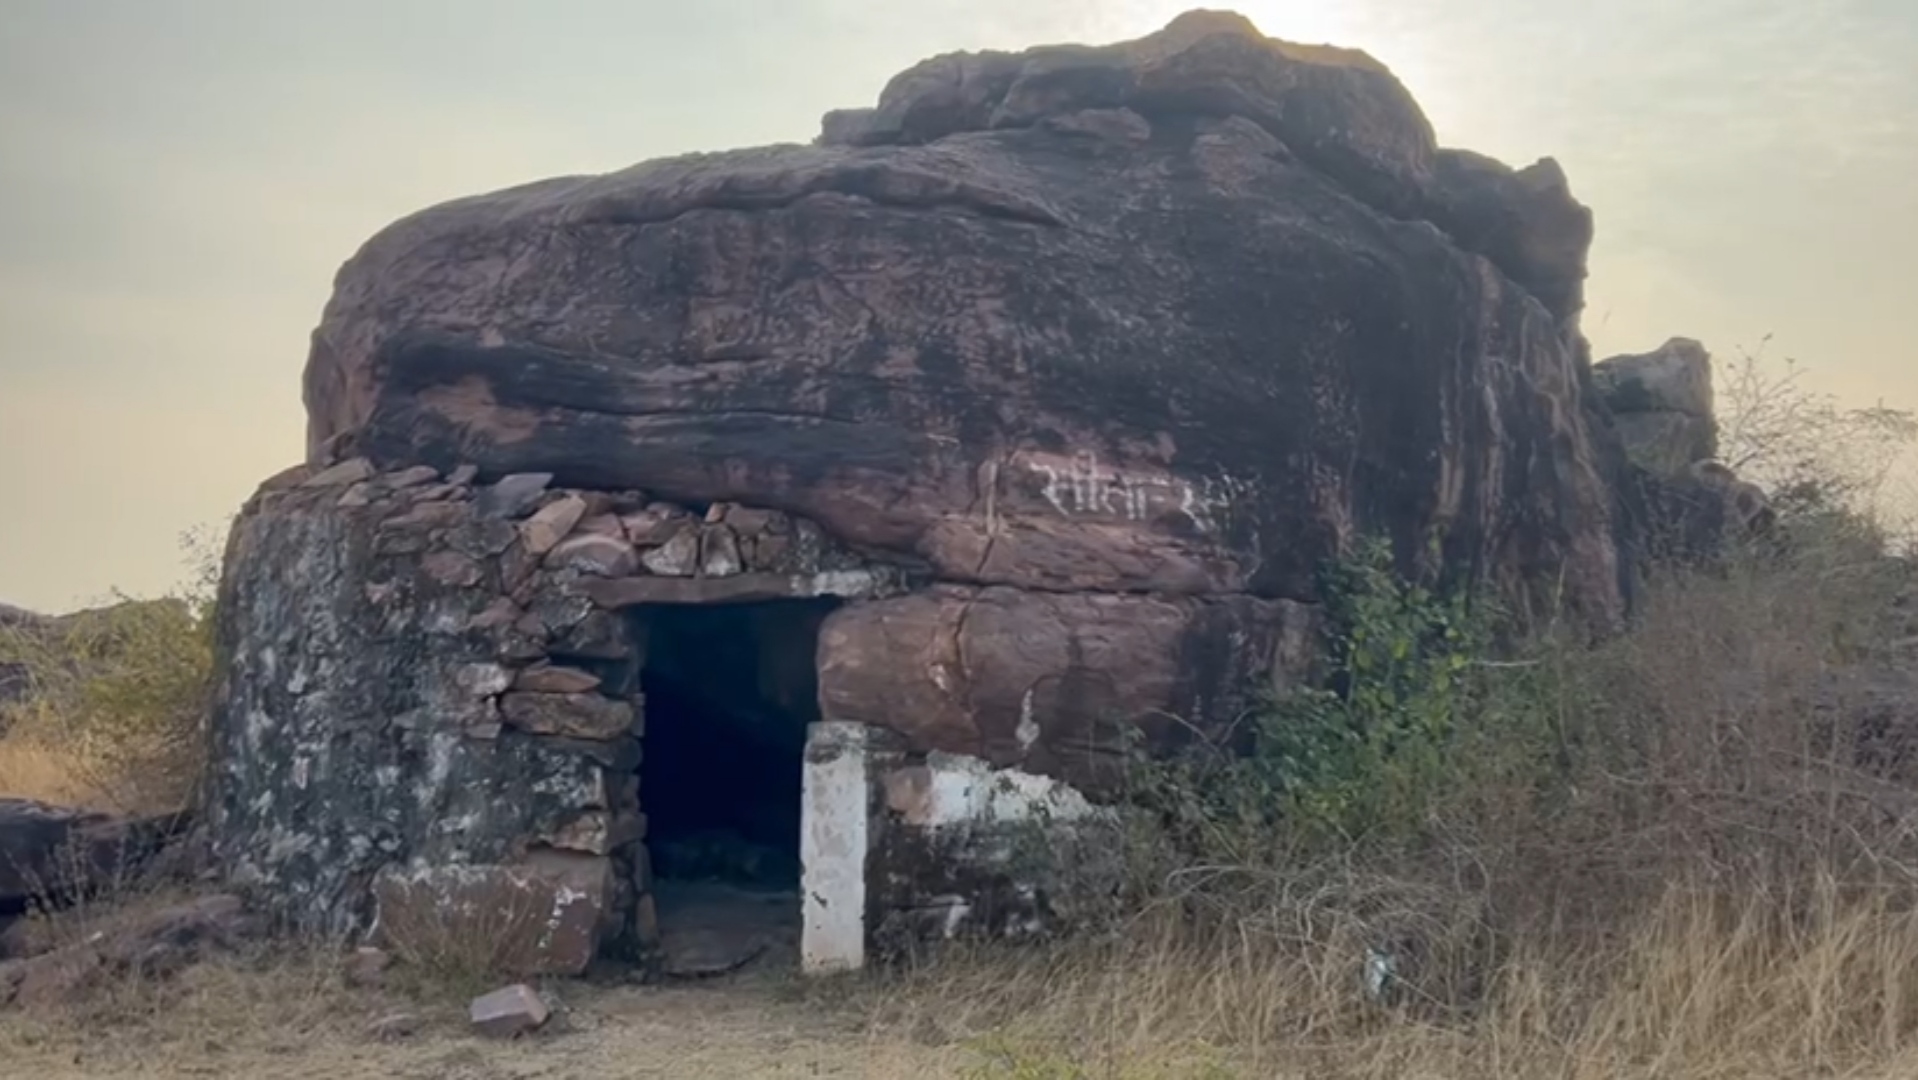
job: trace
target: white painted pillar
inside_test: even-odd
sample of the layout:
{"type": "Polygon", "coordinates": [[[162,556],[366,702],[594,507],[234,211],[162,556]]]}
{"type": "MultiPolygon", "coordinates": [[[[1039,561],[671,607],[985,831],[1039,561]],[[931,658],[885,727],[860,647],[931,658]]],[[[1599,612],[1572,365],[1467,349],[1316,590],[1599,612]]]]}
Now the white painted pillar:
{"type": "Polygon", "coordinates": [[[804,763],[800,849],[803,925],[801,945],[801,972],[811,976],[860,969],[865,961],[866,880],[865,869],[869,843],[870,769],[870,730],[863,724],[824,720],[809,726],[804,763]]]}

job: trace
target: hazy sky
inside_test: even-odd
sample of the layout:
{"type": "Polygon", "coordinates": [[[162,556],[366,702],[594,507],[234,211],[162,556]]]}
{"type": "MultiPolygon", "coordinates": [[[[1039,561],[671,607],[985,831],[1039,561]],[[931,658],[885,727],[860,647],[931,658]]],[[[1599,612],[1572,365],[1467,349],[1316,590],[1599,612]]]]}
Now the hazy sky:
{"type": "MultiPolygon", "coordinates": [[[[335,269],[390,220],[433,202],[555,174],[606,171],[661,154],[810,139],[827,108],[868,104],[893,73],[937,51],[1137,37],[1195,3],[1166,0],[0,0],[0,601],[59,611],[119,589],[156,593],[183,577],[177,533],[228,516],[261,479],[302,456],[301,364],[335,269]]],[[[1698,337],[1723,355],[1774,332],[1773,352],[1798,356],[1828,388],[1856,401],[1918,406],[1918,88],[1918,0],[1243,0],[1235,6],[1272,35],[1362,47],[1389,64],[1424,105],[1443,141],[1520,163],[1556,155],[1599,220],[1586,327],[1601,354],[1650,348],[1674,333],[1698,337]]]]}

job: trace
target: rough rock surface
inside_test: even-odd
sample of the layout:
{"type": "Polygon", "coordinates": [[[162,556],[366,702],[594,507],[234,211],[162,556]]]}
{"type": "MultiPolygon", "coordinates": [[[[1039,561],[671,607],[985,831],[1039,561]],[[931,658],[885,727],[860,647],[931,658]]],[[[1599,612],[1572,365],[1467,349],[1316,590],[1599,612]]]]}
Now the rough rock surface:
{"type": "Polygon", "coordinates": [[[880,750],[876,755],[874,802],[882,808],[871,824],[875,834],[868,860],[869,906],[876,914],[873,937],[880,952],[901,952],[924,940],[970,935],[1021,936],[1064,926],[1088,926],[1111,916],[1125,876],[1125,822],[1110,809],[1091,802],[1074,789],[1028,773],[1007,774],[976,758],[880,750]]]}
{"type": "Polygon", "coordinates": [[[86,996],[127,978],[165,978],[216,952],[229,951],[261,932],[260,921],[247,913],[239,897],[215,894],[168,907],[135,912],[112,921],[80,941],[29,958],[0,963],[0,1006],[12,1004],[31,1009],[75,1004],[86,996]]]}
{"type": "MultiPolygon", "coordinates": [[[[1260,683],[1300,679],[1310,655],[1317,570],[1365,531],[1389,534],[1406,568],[1556,592],[1600,624],[1623,614],[1623,455],[1577,330],[1592,219],[1549,159],[1520,170],[1438,145],[1409,93],[1364,53],[1271,41],[1238,16],[1196,12],[1135,43],[935,57],[892,80],[874,108],[828,114],[816,144],[695,155],[461,199],[406,218],[373,237],[340,272],[305,369],[310,460],[265,485],[234,528],[221,604],[211,812],[220,855],[235,880],[299,923],[336,930],[404,922],[409,899],[495,923],[528,890],[574,898],[544,923],[539,971],[578,970],[596,948],[651,948],[657,933],[639,766],[648,708],[636,682],[659,607],[829,596],[847,600],[818,624],[817,719],[887,735],[887,765],[943,791],[980,789],[961,759],[1096,795],[1132,729],[1163,743],[1237,721],[1260,683]]],[[[1002,866],[1001,835],[952,824],[944,802],[903,797],[877,813],[876,900],[952,920],[902,874],[947,855],[1002,866]]],[[[998,874],[955,870],[940,882],[993,893],[991,922],[1022,925],[1051,903],[998,874]]]]}
{"type": "Polygon", "coordinates": [[[1117,777],[1129,731],[1141,731],[1154,746],[1174,744],[1193,726],[1216,730],[1256,704],[1252,694],[1273,672],[1281,643],[1313,618],[1303,604],[1238,597],[1209,599],[1107,594],[1029,594],[1003,587],[940,586],[894,600],[846,607],[827,619],[821,638],[820,698],[825,715],[903,733],[913,748],[964,753],[1000,765],[1067,779],[1094,791],[1117,777]]]}
{"type": "Polygon", "coordinates": [[[596,853],[554,850],[537,852],[513,866],[448,865],[384,871],[373,884],[382,935],[392,939],[486,942],[493,953],[495,970],[517,975],[578,975],[584,973],[606,945],[621,938],[619,922],[632,916],[615,904],[621,893],[614,876],[619,863],[603,851],[596,853]]]}
{"type": "Polygon", "coordinates": [[[1710,353],[1698,341],[1674,337],[1652,352],[1615,356],[1593,365],[1593,381],[1624,451],[1628,463],[1614,475],[1624,505],[1637,514],[1631,531],[1653,558],[1693,559],[1718,553],[1726,542],[1764,532],[1773,515],[1767,493],[1718,460],[1719,441],[1710,353]]]}
{"type": "Polygon", "coordinates": [[[1428,123],[1401,84],[1364,54],[1272,42],[1239,17],[1195,12],[1138,43],[938,57],[895,78],[874,109],[830,116],[820,143],[689,156],[464,199],[413,215],[376,236],[342,269],[304,378],[316,465],[354,448],[382,467],[473,460],[486,475],[536,471],[578,488],[640,487],[682,504],[730,500],[801,514],[846,541],[920,557],[946,581],[1050,590],[1310,598],[1315,568],[1359,530],[1387,530],[1411,561],[1439,529],[1448,564],[1515,582],[1564,578],[1570,596],[1602,618],[1620,607],[1610,497],[1581,398],[1582,354],[1575,323],[1591,220],[1549,161],[1523,171],[1437,149],[1428,123]]]}
{"type": "Polygon", "coordinates": [[[185,827],[185,815],[127,818],[26,800],[0,798],[0,916],[17,914],[34,905],[62,905],[95,886],[125,879],[140,869],[185,827]]]}
{"type": "Polygon", "coordinates": [[[1594,365],[1595,382],[1614,419],[1628,455],[1634,463],[1659,475],[1679,474],[1695,462],[1711,459],[1718,453],[1710,355],[1698,341],[1676,337],[1650,353],[1612,357],[1594,365]]]}

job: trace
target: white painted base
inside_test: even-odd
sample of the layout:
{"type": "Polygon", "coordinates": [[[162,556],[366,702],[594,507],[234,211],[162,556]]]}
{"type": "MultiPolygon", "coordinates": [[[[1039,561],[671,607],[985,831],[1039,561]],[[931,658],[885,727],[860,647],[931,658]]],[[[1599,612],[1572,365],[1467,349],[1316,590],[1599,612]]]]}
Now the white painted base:
{"type": "MultiPolygon", "coordinates": [[[[1110,810],[1090,804],[1081,793],[1060,781],[1014,769],[994,769],[985,761],[965,755],[931,752],[917,765],[899,765],[898,755],[878,752],[879,733],[858,723],[827,721],[810,726],[805,755],[801,833],[802,911],[801,968],[808,976],[855,970],[865,964],[869,897],[866,871],[876,838],[884,845],[937,845],[936,850],[991,860],[994,856],[990,839],[974,851],[968,838],[979,829],[990,835],[1011,825],[1071,829],[1089,819],[1109,817],[1110,810]],[[883,801],[882,821],[872,821],[875,796],[883,801]]],[[[921,896],[908,901],[910,910],[945,909],[944,936],[952,936],[974,911],[968,896],[921,896]]]]}
{"type": "Polygon", "coordinates": [[[931,829],[1001,825],[1015,823],[1066,823],[1102,814],[1081,793],[1061,781],[1011,768],[995,769],[981,758],[935,751],[927,755],[924,765],[905,766],[886,772],[881,781],[888,808],[907,826],[931,829]]]}
{"type": "Polygon", "coordinates": [[[801,853],[802,914],[801,967],[804,974],[815,975],[860,969],[865,963],[866,880],[865,869],[869,843],[869,729],[860,724],[828,721],[811,724],[807,741],[802,792],[801,853]]]}

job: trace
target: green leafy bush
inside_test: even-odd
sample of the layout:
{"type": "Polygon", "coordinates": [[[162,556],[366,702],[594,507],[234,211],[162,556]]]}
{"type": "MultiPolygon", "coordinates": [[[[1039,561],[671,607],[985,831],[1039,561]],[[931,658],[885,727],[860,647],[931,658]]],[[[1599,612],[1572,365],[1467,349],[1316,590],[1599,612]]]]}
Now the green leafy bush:
{"type": "Polygon", "coordinates": [[[1323,572],[1326,673],[1323,683],[1269,699],[1240,732],[1206,742],[1172,763],[1137,763],[1135,793],[1189,853],[1216,860],[1266,862],[1280,849],[1293,859],[1360,841],[1391,843],[1416,839],[1437,809],[1479,796],[1488,775],[1534,788],[1547,777],[1556,738],[1549,712],[1537,707],[1537,660],[1500,664],[1490,659],[1498,611],[1460,589],[1444,591],[1402,578],[1385,541],[1365,540],[1323,572]]]}
{"type": "Polygon", "coordinates": [[[1471,608],[1462,594],[1442,595],[1397,576],[1388,546],[1376,541],[1361,544],[1353,557],[1330,566],[1322,591],[1329,623],[1330,688],[1305,690],[1278,701],[1259,718],[1251,767],[1272,776],[1282,815],[1291,828],[1315,839],[1405,833],[1417,828],[1429,803],[1459,774],[1453,755],[1476,696],[1474,663],[1488,647],[1487,617],[1471,608]]]}

